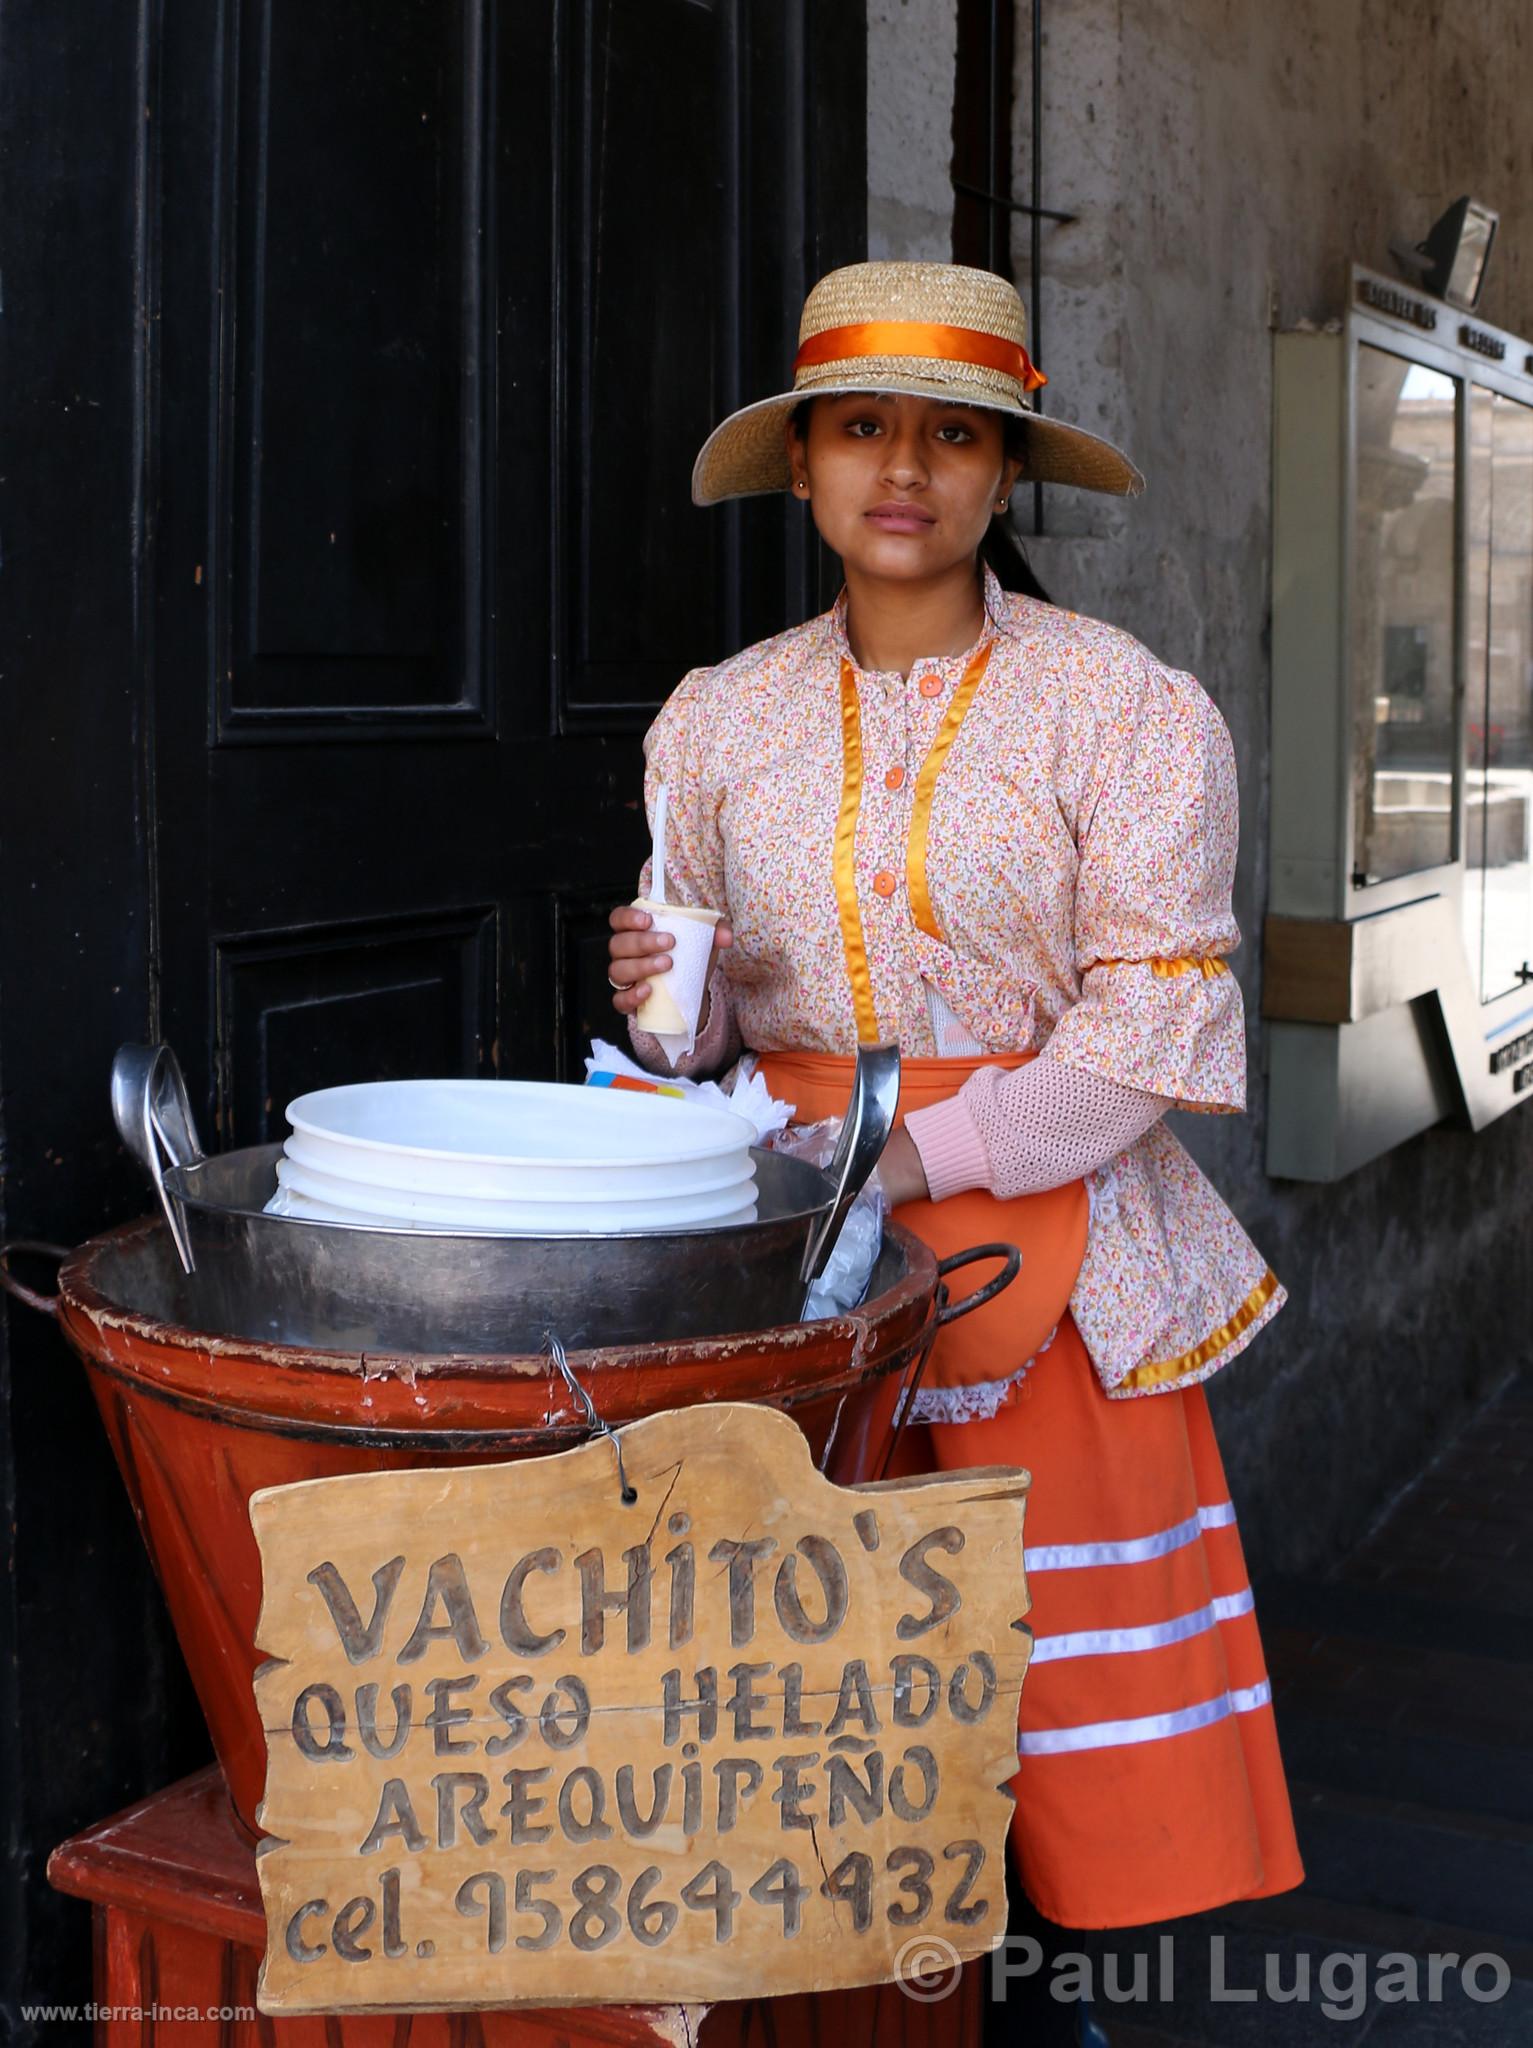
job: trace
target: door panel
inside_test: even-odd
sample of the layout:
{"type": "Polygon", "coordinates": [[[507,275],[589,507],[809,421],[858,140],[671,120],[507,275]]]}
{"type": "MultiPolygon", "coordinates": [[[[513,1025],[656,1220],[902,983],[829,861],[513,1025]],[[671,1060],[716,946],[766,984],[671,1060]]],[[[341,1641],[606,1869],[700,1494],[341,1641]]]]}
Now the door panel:
{"type": "Polygon", "coordinates": [[[360,1070],[373,1079],[484,1071],[493,1061],[498,919],[494,906],[447,913],[308,927],[222,943],[217,947],[220,1149],[256,1141],[285,1129],[284,1105],[300,1092],[354,1081],[360,1070]]]}
{"type": "Polygon", "coordinates": [[[653,709],[683,672],[720,647],[722,593],[717,584],[718,525],[691,506],[690,459],[718,415],[718,367],[737,311],[738,269],[725,263],[731,212],[739,191],[725,173],[736,148],[738,24],[735,0],[704,7],[695,0],[564,0],[570,50],[565,79],[568,206],[559,224],[566,345],[566,404],[560,409],[557,472],[567,479],[561,537],[568,573],[563,621],[568,638],[560,705],[566,716],[653,709]]]}
{"type": "Polygon", "coordinates": [[[455,707],[477,718],[483,697],[476,619],[485,395],[478,368],[485,103],[480,0],[440,0],[368,9],[364,36],[355,10],[315,8],[298,0],[250,0],[238,10],[217,107],[222,151],[234,168],[219,229],[227,264],[217,342],[221,357],[219,438],[227,454],[220,538],[228,543],[228,650],[219,702],[221,735],[367,715],[383,723],[455,707]]]}

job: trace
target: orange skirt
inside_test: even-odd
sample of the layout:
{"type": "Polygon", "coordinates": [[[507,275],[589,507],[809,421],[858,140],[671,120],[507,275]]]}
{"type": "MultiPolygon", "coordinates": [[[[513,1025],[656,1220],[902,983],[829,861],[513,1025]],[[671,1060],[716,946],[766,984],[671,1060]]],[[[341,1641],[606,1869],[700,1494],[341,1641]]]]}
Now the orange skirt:
{"type": "MultiPolygon", "coordinates": [[[[1087,1201],[1083,1182],[1007,1203],[980,1191],[902,1206],[896,1216],[942,1255],[983,1240],[1008,1239],[1024,1251],[1023,1273],[1014,1287],[940,1336],[922,1387],[948,1388],[1002,1380],[1026,1366],[991,1418],[906,1428],[892,1473],[1000,1464],[1029,1470],[1025,1552],[1034,1651],[1021,1696],[1013,1853],[1025,1891],[1043,1916],[1072,1928],[1132,1926],[1283,1891],[1303,1881],[1265,1666],[1233,1510],[1203,1387],[1116,1401],[1105,1396],[1067,1306],[1084,1246],[1087,1201]]],[[[852,1061],[827,1056],[763,1054],[767,1084],[807,1122],[841,1113],[848,1098],[852,1061]]],[[[902,1068],[901,1111],[950,1097],[980,1062],[913,1059],[902,1068]]]]}

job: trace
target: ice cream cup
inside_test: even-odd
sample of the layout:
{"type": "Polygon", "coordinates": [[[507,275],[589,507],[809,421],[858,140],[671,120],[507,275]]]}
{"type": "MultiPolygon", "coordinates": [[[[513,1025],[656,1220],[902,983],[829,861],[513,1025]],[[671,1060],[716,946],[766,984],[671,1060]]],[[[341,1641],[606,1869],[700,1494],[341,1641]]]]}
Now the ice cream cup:
{"type": "MultiPolygon", "coordinates": [[[[709,977],[716,927],[722,916],[721,911],[637,899],[632,907],[649,913],[654,931],[670,933],[674,941],[669,972],[651,979],[651,992],[635,1014],[636,1026],[665,1040],[682,1040],[681,1052],[691,1051],[709,977]]],[[[665,1049],[674,1056],[676,1050],[668,1043],[665,1049]]]]}

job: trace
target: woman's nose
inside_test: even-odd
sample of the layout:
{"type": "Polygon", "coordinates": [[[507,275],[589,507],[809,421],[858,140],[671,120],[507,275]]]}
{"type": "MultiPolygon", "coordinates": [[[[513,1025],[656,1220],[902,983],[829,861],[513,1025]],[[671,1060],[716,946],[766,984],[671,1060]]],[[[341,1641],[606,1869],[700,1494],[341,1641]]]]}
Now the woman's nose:
{"type": "Polygon", "coordinates": [[[887,481],[907,486],[927,481],[927,472],[919,442],[915,436],[896,433],[891,436],[886,446],[885,474],[887,481]]]}

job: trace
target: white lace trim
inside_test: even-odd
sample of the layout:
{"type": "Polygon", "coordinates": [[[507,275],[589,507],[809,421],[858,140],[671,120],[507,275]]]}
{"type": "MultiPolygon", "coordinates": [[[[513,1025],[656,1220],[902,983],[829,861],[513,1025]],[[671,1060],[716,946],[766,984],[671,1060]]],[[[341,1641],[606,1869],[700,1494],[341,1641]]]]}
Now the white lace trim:
{"type": "Polygon", "coordinates": [[[941,994],[931,983],[923,981],[929,1017],[939,1057],[954,1058],[976,1057],[983,1053],[984,1048],[965,1023],[954,1013],[941,994]]]}
{"type": "MultiPolygon", "coordinates": [[[[915,1423],[954,1424],[995,1417],[1009,1392],[1050,1348],[1058,1333],[1057,1325],[1036,1353],[1010,1374],[1002,1378],[946,1388],[919,1388],[911,1406],[909,1420],[915,1423]]],[[[902,1418],[897,1410],[896,1423],[902,1418]]]]}
{"type": "Polygon", "coordinates": [[[1086,1176],[1086,1184],[1088,1199],[1088,1228],[1104,1227],[1116,1223],[1118,1216],[1117,1190],[1113,1162],[1110,1161],[1086,1176]]]}

